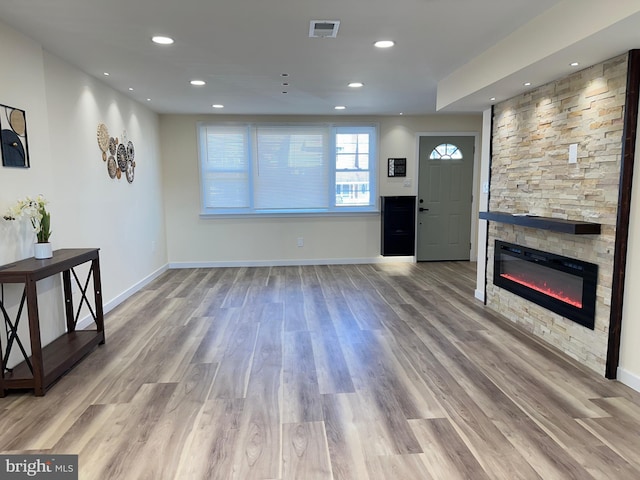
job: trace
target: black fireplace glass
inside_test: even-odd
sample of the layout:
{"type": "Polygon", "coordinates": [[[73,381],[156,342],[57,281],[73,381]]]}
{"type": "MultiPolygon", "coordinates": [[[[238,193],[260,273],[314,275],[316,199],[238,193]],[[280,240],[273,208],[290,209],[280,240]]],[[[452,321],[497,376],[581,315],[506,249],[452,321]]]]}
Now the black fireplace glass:
{"type": "Polygon", "coordinates": [[[597,265],[563,256],[497,240],[495,244],[494,267],[494,284],[589,328],[594,329],[597,277],[597,265]]]}
{"type": "Polygon", "coordinates": [[[502,270],[500,274],[502,277],[566,303],[580,308],[582,307],[583,285],[583,277],[550,268],[548,266],[526,260],[516,257],[504,255],[502,259],[502,270]]]}

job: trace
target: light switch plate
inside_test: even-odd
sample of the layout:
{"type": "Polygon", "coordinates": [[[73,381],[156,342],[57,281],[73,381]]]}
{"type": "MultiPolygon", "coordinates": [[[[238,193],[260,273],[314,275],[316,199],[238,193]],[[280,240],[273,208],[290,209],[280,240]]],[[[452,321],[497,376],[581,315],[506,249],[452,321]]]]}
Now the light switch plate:
{"type": "Polygon", "coordinates": [[[574,143],[569,145],[569,164],[573,164],[577,163],[577,150],[578,144],[574,143]]]}

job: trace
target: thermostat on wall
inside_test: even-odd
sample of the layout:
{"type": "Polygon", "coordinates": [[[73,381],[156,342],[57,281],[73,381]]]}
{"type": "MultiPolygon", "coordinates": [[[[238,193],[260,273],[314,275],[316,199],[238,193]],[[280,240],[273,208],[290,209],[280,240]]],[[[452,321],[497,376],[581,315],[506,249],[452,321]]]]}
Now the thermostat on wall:
{"type": "Polygon", "coordinates": [[[406,177],[406,158],[388,158],[388,177],[406,177]]]}

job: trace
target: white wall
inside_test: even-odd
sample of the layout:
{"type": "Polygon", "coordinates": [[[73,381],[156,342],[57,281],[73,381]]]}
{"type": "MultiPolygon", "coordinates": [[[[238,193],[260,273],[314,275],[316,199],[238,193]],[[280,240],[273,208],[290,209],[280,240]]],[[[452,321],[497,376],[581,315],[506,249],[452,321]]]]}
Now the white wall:
{"type": "MultiPolygon", "coordinates": [[[[0,70],[0,103],[23,109],[26,113],[31,169],[0,167],[0,214],[19,198],[43,194],[50,202],[53,249],[95,247],[100,248],[103,295],[106,311],[167,265],[159,152],[159,128],[156,114],[44,51],[40,45],[0,23],[0,62],[13,67],[0,70]],[[104,122],[118,137],[124,129],[136,147],[136,177],[133,184],[109,179],[97,142],[97,125],[104,122]],[[150,248],[152,241],[156,242],[155,252],[150,248]]],[[[43,344],[48,343],[64,331],[62,296],[59,277],[38,282],[43,344]]],[[[33,233],[24,223],[0,221],[0,265],[33,256],[33,233]]],[[[4,302],[11,315],[15,314],[22,289],[15,285],[4,285],[4,302]]],[[[21,334],[28,340],[26,313],[21,322],[21,334]]],[[[6,346],[3,327],[1,342],[6,346]]]]}
{"type": "MultiPolygon", "coordinates": [[[[52,173],[49,144],[48,114],[46,100],[42,53],[39,45],[0,24],[0,62],[4,65],[11,65],[15,68],[3,68],[0,72],[0,103],[25,110],[29,140],[29,150],[32,168],[28,169],[18,168],[0,167],[0,213],[4,213],[7,207],[21,196],[50,192],[52,183],[51,179],[52,173]],[[25,191],[24,186],[29,185],[29,190],[25,191]],[[48,161],[41,161],[44,157],[48,161]]],[[[22,258],[33,254],[33,243],[30,239],[26,241],[16,232],[15,225],[7,224],[0,220],[0,264],[4,264],[18,258],[22,258]]]]}
{"type": "MultiPolygon", "coordinates": [[[[488,209],[489,197],[489,193],[484,191],[482,185],[489,185],[489,180],[491,157],[491,138],[492,110],[490,109],[483,112],[483,129],[479,170],[479,193],[478,212],[473,212],[474,216],[479,212],[486,212],[488,209]]],[[[485,298],[486,265],[488,225],[486,220],[479,220],[477,236],[478,253],[477,258],[477,280],[475,293],[475,297],[484,302],[485,298]]]]}
{"type": "Polygon", "coordinates": [[[621,330],[621,344],[619,365],[617,375],[619,380],[636,390],[640,391],[640,350],[638,346],[640,337],[640,295],[636,294],[640,291],[640,133],[636,139],[636,155],[633,174],[634,184],[632,191],[628,246],[623,309],[623,316],[621,330]]]}
{"type": "Polygon", "coordinates": [[[52,240],[56,246],[75,247],[99,247],[103,280],[103,297],[107,303],[166,264],[166,255],[161,168],[159,148],[159,120],[157,114],[106,86],[94,78],[80,72],[52,55],[45,54],[44,60],[51,141],[51,152],[55,183],[55,198],[51,205],[55,212],[52,240]],[[97,142],[97,125],[103,122],[109,129],[110,135],[121,139],[124,132],[135,147],[135,177],[133,183],[128,183],[124,176],[120,179],[110,179],[97,142]]]}
{"type": "Polygon", "coordinates": [[[177,266],[200,265],[241,265],[363,262],[380,261],[380,215],[358,215],[343,217],[249,218],[199,218],[199,188],[196,128],[197,121],[270,121],[281,122],[292,121],[377,122],[380,127],[379,158],[380,163],[379,196],[416,195],[417,162],[417,148],[416,135],[420,132],[481,132],[483,118],[479,115],[442,115],[426,117],[261,117],[162,115],[160,122],[162,160],[163,166],[168,255],[170,264],[177,266]],[[386,163],[389,157],[407,157],[408,169],[407,178],[387,178],[386,163]],[[304,248],[297,247],[297,237],[304,237],[304,248]],[[406,179],[410,181],[411,187],[403,186],[406,179]]]}
{"type": "MultiPolygon", "coordinates": [[[[0,103],[25,110],[29,140],[28,148],[32,167],[28,169],[18,168],[0,167],[0,213],[4,213],[7,207],[18,199],[28,195],[34,196],[39,193],[50,194],[53,188],[52,175],[52,165],[49,154],[49,140],[48,117],[45,92],[45,84],[41,49],[39,45],[0,24],[0,64],[15,66],[9,69],[5,68],[0,71],[0,103]]],[[[17,225],[15,221],[10,223],[0,219],[0,265],[33,255],[33,234],[26,225],[17,225]]],[[[54,339],[64,324],[61,317],[62,303],[56,293],[59,281],[48,279],[38,283],[42,305],[57,312],[52,321],[42,326],[42,338],[54,339]]],[[[2,293],[3,302],[13,318],[20,300],[22,289],[12,285],[3,285],[2,293]]],[[[28,335],[24,336],[27,321],[23,319],[20,331],[24,346],[29,349],[28,335]]],[[[4,325],[0,332],[3,348],[7,346],[4,325]]],[[[10,357],[10,365],[17,363],[15,354],[10,357]]],[[[18,349],[14,347],[13,352],[17,353],[18,349]]]]}

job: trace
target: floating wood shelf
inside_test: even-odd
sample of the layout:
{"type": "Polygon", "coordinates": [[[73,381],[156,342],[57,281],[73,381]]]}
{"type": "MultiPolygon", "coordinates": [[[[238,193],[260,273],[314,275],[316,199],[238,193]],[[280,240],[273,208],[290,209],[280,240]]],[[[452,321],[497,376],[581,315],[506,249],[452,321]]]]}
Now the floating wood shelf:
{"type": "Polygon", "coordinates": [[[597,234],[601,234],[601,224],[588,222],[567,220],[554,218],[529,215],[520,215],[501,212],[480,212],[479,217],[481,219],[503,223],[518,225],[526,227],[547,230],[576,235],[597,234]]]}

